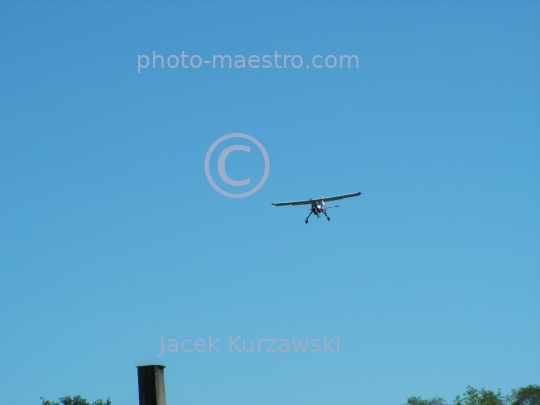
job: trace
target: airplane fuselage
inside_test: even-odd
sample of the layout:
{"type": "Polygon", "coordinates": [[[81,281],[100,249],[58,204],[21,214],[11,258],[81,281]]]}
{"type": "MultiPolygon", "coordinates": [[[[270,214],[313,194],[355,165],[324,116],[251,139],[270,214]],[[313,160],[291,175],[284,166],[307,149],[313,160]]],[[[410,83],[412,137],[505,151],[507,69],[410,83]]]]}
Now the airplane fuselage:
{"type": "Polygon", "coordinates": [[[323,200],[319,200],[317,201],[313,201],[311,209],[312,213],[316,215],[318,217],[320,213],[324,213],[326,212],[326,208],[325,204],[323,200]]]}

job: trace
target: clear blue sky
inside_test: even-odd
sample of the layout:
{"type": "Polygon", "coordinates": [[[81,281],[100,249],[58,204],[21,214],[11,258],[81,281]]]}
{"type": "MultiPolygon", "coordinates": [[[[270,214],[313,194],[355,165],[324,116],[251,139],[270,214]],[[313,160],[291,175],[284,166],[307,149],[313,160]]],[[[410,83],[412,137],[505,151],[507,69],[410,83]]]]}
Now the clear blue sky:
{"type": "MultiPolygon", "coordinates": [[[[470,385],[504,391],[540,381],[540,5],[536,2],[18,2],[3,1],[0,12],[0,405],[40,404],[40,399],[80,394],[89,399],[112,397],[113,404],[138,404],[136,365],[164,363],[168,404],[403,404],[410,395],[453,397],[470,385]],[[217,138],[237,131],[257,138],[268,151],[271,167],[266,185],[249,198],[231,199],[218,194],[207,182],[204,170],[205,153],[217,138]],[[269,68],[146,68],[137,73],[137,56],[154,52],[165,55],[233,55],[297,54],[308,64],[314,55],[358,54],[359,69],[269,68]],[[340,335],[340,353],[228,353],[227,336],[240,334],[247,339],[318,339],[340,335]],[[362,191],[361,197],[340,202],[341,208],[329,211],[333,220],[315,219],[304,225],[307,207],[272,207],[271,202],[362,191]],[[167,353],[159,359],[161,334],[171,340],[219,338],[220,353],[167,353]]],[[[261,154],[234,152],[226,162],[231,178],[259,180],[263,169],[261,154]]]]}

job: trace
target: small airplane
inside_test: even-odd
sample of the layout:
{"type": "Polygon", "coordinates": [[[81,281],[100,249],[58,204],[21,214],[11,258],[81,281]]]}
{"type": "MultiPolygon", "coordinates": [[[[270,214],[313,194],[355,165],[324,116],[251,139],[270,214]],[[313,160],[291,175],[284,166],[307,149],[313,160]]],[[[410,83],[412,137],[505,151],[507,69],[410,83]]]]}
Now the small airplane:
{"type": "Polygon", "coordinates": [[[339,205],[328,207],[326,206],[326,202],[339,200],[341,199],[353,197],[362,195],[360,191],[355,193],[347,194],[330,197],[325,197],[323,193],[322,198],[314,200],[312,199],[307,200],[286,202],[273,203],[271,204],[275,206],[296,205],[304,205],[311,204],[310,213],[305,220],[306,225],[310,216],[314,213],[319,219],[321,213],[325,215],[328,221],[330,221],[330,217],[327,215],[326,210],[331,208],[335,208],[339,207],[339,205]]]}

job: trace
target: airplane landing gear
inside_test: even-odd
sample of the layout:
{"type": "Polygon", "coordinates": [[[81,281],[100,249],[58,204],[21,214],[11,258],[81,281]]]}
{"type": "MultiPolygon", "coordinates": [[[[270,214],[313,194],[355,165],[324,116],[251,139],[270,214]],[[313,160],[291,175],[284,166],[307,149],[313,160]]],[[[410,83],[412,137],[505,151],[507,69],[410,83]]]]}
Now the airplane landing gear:
{"type": "Polygon", "coordinates": [[[305,218],[305,223],[308,224],[308,220],[310,216],[311,216],[313,212],[311,210],[310,213],[306,219],[305,218]]]}
{"type": "Polygon", "coordinates": [[[322,211],[323,213],[326,217],[328,221],[330,221],[330,217],[327,215],[325,211],[322,211]]]}

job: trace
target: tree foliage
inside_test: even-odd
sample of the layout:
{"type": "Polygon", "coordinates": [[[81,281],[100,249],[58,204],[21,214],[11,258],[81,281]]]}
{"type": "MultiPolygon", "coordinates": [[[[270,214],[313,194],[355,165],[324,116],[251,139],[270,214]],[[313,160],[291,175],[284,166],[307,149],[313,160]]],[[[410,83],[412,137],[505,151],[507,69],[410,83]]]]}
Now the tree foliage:
{"type": "Polygon", "coordinates": [[[468,386],[466,392],[457,396],[451,404],[439,397],[434,397],[430,399],[424,399],[414,396],[407,399],[406,405],[540,405],[540,386],[536,385],[530,385],[517,389],[512,390],[511,394],[506,396],[501,395],[500,390],[494,392],[483,388],[479,390],[471,386],[468,386]]]}
{"type": "Polygon", "coordinates": [[[444,399],[439,397],[435,397],[431,399],[421,399],[421,397],[410,397],[407,401],[406,405],[447,405],[447,403],[444,399]]]}
{"type": "Polygon", "coordinates": [[[85,399],[78,395],[74,397],[68,396],[59,398],[59,402],[53,402],[46,400],[42,397],[40,398],[42,401],[42,405],[112,405],[109,397],[105,402],[101,399],[96,401],[91,404],[85,399]]]}
{"type": "Polygon", "coordinates": [[[540,385],[528,385],[528,386],[520,388],[517,390],[512,390],[512,393],[508,397],[508,401],[509,405],[540,405],[540,385]]]}
{"type": "Polygon", "coordinates": [[[469,386],[465,392],[462,397],[458,395],[454,401],[454,405],[505,405],[505,398],[501,394],[499,389],[496,394],[493,391],[484,389],[478,390],[476,388],[469,386]]]}

